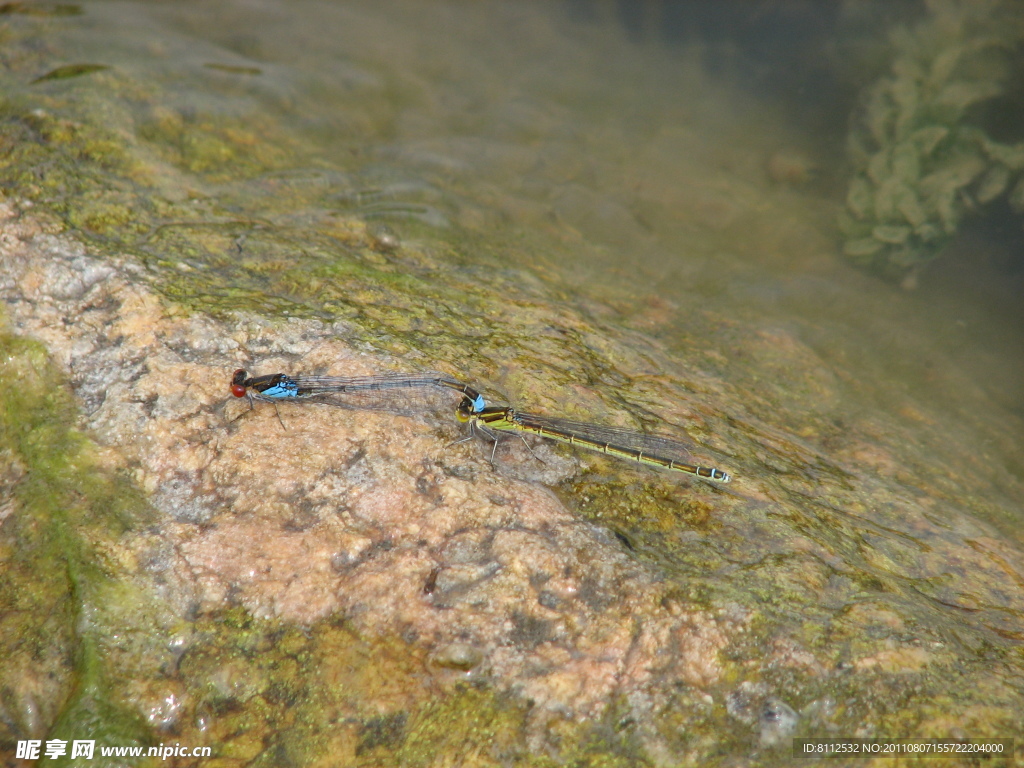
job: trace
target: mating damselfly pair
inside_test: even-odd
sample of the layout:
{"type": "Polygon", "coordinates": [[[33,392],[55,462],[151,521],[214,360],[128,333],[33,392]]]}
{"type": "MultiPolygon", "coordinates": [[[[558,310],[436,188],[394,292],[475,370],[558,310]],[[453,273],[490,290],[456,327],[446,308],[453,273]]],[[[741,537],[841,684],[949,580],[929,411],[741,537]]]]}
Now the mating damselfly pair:
{"type": "Polygon", "coordinates": [[[231,392],[235,397],[272,402],[314,402],[352,406],[344,399],[350,395],[369,400],[378,395],[401,395],[403,390],[443,388],[463,395],[454,415],[460,422],[469,424],[471,432],[479,431],[493,441],[492,458],[501,434],[531,434],[650,466],[686,473],[707,480],[725,483],[732,479],[724,470],[695,464],[689,446],[679,440],[622,429],[526,413],[508,406],[488,406],[480,392],[458,380],[441,373],[409,374],[391,374],[363,377],[291,376],[281,373],[252,377],[242,368],[232,376],[231,392]]]}

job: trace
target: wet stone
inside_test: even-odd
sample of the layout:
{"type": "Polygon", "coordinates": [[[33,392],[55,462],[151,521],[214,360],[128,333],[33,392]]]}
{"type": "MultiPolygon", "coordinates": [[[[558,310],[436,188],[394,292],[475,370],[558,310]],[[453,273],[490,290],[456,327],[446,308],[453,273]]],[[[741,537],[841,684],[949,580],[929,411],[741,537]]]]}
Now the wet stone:
{"type": "Polygon", "coordinates": [[[770,697],[765,703],[759,718],[759,736],[760,744],[764,747],[776,747],[788,744],[800,721],[799,715],[786,703],[775,697],[770,697]]]}
{"type": "Polygon", "coordinates": [[[484,656],[483,651],[471,645],[464,643],[451,643],[437,650],[432,657],[433,663],[441,667],[459,670],[468,671],[478,666],[483,660],[484,656]]]}
{"type": "Polygon", "coordinates": [[[543,590],[539,592],[537,600],[540,605],[551,610],[558,610],[562,602],[558,595],[551,591],[547,590],[543,590]]]}

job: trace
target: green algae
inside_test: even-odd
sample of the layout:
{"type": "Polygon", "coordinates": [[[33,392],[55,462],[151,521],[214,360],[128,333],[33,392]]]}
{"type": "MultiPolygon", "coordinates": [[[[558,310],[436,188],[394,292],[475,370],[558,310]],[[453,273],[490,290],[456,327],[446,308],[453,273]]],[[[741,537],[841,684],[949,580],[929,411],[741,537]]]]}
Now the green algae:
{"type": "Polygon", "coordinates": [[[0,451],[19,467],[11,493],[13,510],[0,530],[5,574],[0,586],[0,643],[5,664],[0,669],[1,749],[12,749],[16,740],[41,736],[108,739],[117,744],[142,743],[147,735],[135,714],[112,692],[99,645],[108,630],[92,626],[90,616],[111,573],[98,548],[138,523],[145,508],[136,492],[120,479],[99,468],[87,438],[69,426],[75,419],[75,406],[56,369],[38,345],[6,334],[0,336],[0,388],[4,393],[0,413],[0,451]]]}
{"type": "Polygon", "coordinates": [[[118,188],[119,177],[137,172],[137,168],[121,141],[112,133],[89,123],[59,118],[43,109],[31,109],[23,102],[12,100],[0,104],[0,117],[7,129],[0,134],[0,188],[28,198],[61,219],[65,225],[101,238],[137,236],[141,231],[136,212],[138,201],[118,188]]]}
{"type": "Polygon", "coordinates": [[[76,4],[54,3],[35,3],[29,4],[17,2],[8,2],[0,6],[0,15],[13,14],[46,17],[75,16],[82,14],[80,6],[76,4]]]}
{"type": "Polygon", "coordinates": [[[110,69],[108,65],[90,64],[74,64],[58,67],[37,78],[32,82],[33,84],[43,82],[50,80],[59,80],[72,78],[110,69]]]}
{"type": "Polygon", "coordinates": [[[525,754],[522,741],[529,708],[508,696],[498,696],[485,688],[460,683],[450,695],[428,704],[409,719],[406,738],[394,756],[398,764],[415,767],[436,765],[439,756],[460,756],[460,765],[496,767],[513,764],[542,768],[562,765],[577,768],[613,768],[651,765],[624,718],[624,708],[611,705],[597,722],[585,725],[551,723],[550,727],[560,735],[558,757],[534,753],[525,754]]]}
{"type": "Polygon", "coordinates": [[[149,119],[142,121],[135,132],[138,139],[157,152],[162,160],[187,173],[203,175],[209,182],[225,181],[263,173],[279,166],[282,160],[290,159],[290,153],[285,151],[287,144],[272,124],[255,116],[249,116],[241,120],[201,113],[192,113],[155,107],[149,119]],[[274,140],[268,140],[268,131],[274,140]]]}
{"type": "Polygon", "coordinates": [[[259,620],[238,608],[198,618],[194,626],[197,642],[183,654],[177,669],[186,691],[187,714],[182,717],[175,737],[182,742],[216,744],[216,757],[270,766],[345,764],[355,766],[397,765],[409,766],[436,765],[439,759],[459,759],[461,765],[501,766],[510,764],[548,768],[558,765],[605,766],[649,765],[637,740],[617,720],[622,718],[614,708],[596,724],[551,723],[559,733],[560,758],[530,752],[524,740],[531,706],[514,696],[497,692],[484,680],[439,685],[423,678],[426,650],[397,637],[365,639],[343,622],[327,619],[304,630],[273,620],[259,620]]]}

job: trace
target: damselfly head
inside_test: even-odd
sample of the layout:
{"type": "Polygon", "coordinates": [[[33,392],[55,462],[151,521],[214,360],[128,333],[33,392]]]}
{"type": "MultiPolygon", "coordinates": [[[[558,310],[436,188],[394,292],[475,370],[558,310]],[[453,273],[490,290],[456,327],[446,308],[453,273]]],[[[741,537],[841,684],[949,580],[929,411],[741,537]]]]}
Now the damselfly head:
{"type": "Polygon", "coordinates": [[[463,398],[456,410],[456,419],[461,423],[469,422],[473,417],[475,413],[475,403],[467,398],[463,398]]]}
{"type": "Polygon", "coordinates": [[[238,369],[233,373],[230,389],[233,396],[240,398],[245,397],[247,393],[247,388],[245,385],[248,375],[244,369],[238,369]]]}

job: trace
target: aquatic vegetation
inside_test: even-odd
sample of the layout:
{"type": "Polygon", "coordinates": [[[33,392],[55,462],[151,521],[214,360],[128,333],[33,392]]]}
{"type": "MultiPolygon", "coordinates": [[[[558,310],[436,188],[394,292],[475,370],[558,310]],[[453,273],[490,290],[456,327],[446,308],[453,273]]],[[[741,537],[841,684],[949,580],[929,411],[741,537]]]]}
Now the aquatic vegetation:
{"type": "Polygon", "coordinates": [[[67,79],[109,69],[109,66],[98,64],[74,64],[58,67],[35,79],[33,84],[50,80],[56,80],[67,79]]]}
{"type": "Polygon", "coordinates": [[[893,36],[895,55],[889,74],[868,89],[849,141],[849,152],[855,168],[840,224],[845,236],[844,254],[855,262],[894,277],[912,274],[937,255],[967,214],[1007,193],[1014,210],[1024,211],[1024,144],[1011,146],[996,142],[974,123],[979,106],[1003,94],[1024,37],[1024,6],[1001,0],[978,2],[930,2],[930,15],[912,29],[898,29],[893,36]]]}
{"type": "Polygon", "coordinates": [[[102,468],[90,441],[80,432],[67,426],[75,420],[75,406],[70,391],[61,386],[61,377],[39,344],[10,336],[5,329],[0,332],[0,381],[4,394],[0,409],[0,463],[4,483],[0,498],[0,561],[4,566],[0,584],[0,757],[19,739],[48,736],[68,740],[87,732],[102,743],[143,744],[148,737],[138,715],[124,706],[112,684],[106,662],[111,628],[103,623],[106,612],[119,607],[110,575],[117,566],[112,541],[147,518],[145,503],[125,481],[102,468]]]}

